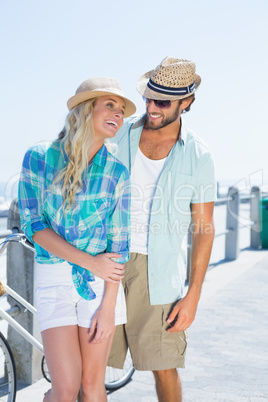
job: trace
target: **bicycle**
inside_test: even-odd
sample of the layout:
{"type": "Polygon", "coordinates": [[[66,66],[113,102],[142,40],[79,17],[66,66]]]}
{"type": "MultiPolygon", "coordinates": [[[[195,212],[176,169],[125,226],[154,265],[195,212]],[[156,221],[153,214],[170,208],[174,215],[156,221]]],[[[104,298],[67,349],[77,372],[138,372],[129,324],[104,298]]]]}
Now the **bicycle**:
{"type": "MultiPolygon", "coordinates": [[[[0,402],[14,402],[16,397],[16,388],[17,384],[16,375],[16,364],[10,347],[7,340],[0,330],[0,402]]],[[[124,366],[122,370],[109,367],[106,368],[105,383],[106,390],[115,390],[125,385],[131,378],[135,370],[132,361],[130,354],[128,353],[124,366]]],[[[20,314],[20,307],[16,305],[7,310],[0,307],[0,318],[6,321],[29,342],[43,353],[43,345],[33,336],[18,323],[14,320],[13,316],[20,314]]],[[[4,285],[0,280],[0,298],[6,293],[30,312],[35,315],[37,311],[35,307],[24,299],[7,285],[4,285]]],[[[6,237],[4,241],[0,244],[0,254],[2,253],[9,242],[15,241],[20,243],[25,247],[35,252],[33,244],[29,242],[23,233],[13,233],[6,237]]],[[[45,356],[43,356],[41,362],[41,370],[44,378],[49,382],[51,382],[48,370],[46,365],[45,356]]]]}
{"type": "Polygon", "coordinates": [[[7,341],[0,331],[0,401],[7,402],[11,402],[15,401],[16,395],[16,374],[15,363],[13,355],[9,345],[7,341]]]}

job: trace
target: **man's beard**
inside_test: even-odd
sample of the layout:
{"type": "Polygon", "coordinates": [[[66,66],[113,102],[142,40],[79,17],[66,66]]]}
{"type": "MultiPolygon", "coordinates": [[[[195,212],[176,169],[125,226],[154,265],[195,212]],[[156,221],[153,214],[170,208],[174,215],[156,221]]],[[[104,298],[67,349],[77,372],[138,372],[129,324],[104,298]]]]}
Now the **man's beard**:
{"type": "Polygon", "coordinates": [[[172,123],[178,119],[179,114],[180,102],[172,115],[165,118],[157,125],[153,122],[150,122],[148,118],[148,113],[147,111],[147,116],[145,124],[145,128],[147,129],[154,130],[158,130],[163,128],[172,123]]]}

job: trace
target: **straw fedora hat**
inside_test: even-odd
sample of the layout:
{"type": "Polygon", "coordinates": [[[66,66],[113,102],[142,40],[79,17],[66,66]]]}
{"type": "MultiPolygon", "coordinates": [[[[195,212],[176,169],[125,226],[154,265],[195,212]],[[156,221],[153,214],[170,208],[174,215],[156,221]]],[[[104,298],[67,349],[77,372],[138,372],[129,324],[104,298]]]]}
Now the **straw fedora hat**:
{"type": "Polygon", "coordinates": [[[188,97],[194,93],[198,88],[201,82],[201,77],[195,73],[195,63],[191,61],[182,59],[177,59],[170,57],[166,57],[155,69],[148,72],[139,78],[137,85],[137,91],[143,96],[149,99],[164,100],[176,100],[188,97]]]}
{"type": "Polygon", "coordinates": [[[73,109],[74,107],[83,102],[90,99],[102,96],[111,95],[115,95],[121,97],[125,102],[125,110],[124,117],[127,117],[135,113],[136,109],[136,105],[123,95],[119,82],[115,79],[107,77],[93,77],[83,82],[77,89],[74,96],[73,96],[67,101],[67,105],[69,110],[73,109]]]}

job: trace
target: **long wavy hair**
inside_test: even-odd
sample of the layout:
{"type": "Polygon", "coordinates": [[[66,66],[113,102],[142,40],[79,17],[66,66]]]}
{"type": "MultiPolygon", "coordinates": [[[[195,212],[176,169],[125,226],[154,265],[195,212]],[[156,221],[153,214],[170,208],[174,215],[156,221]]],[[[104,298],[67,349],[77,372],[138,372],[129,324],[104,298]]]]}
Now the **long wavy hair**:
{"type": "Polygon", "coordinates": [[[82,187],[83,175],[85,172],[88,165],[89,150],[94,138],[94,132],[92,115],[96,98],[94,98],[79,104],[68,113],[63,130],[59,134],[58,138],[61,142],[68,158],[67,165],[55,179],[53,185],[63,180],[62,187],[62,192],[64,201],[63,205],[63,209],[71,207],[75,204],[75,195],[82,187]]]}

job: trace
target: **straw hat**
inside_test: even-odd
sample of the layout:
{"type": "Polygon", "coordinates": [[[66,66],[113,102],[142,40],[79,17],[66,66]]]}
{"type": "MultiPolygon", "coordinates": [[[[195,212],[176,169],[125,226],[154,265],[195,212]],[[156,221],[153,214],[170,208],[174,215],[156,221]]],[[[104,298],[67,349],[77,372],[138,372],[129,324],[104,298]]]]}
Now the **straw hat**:
{"type": "Polygon", "coordinates": [[[97,97],[109,95],[115,95],[121,97],[125,102],[125,110],[124,117],[128,117],[136,112],[136,105],[123,95],[119,82],[115,79],[106,77],[93,77],[83,82],[77,89],[74,96],[71,97],[67,102],[68,109],[70,110],[79,104],[87,100],[97,97]]]}
{"type": "Polygon", "coordinates": [[[191,61],[182,59],[177,59],[170,57],[166,57],[155,69],[148,72],[139,78],[137,85],[137,91],[143,96],[150,99],[163,100],[173,100],[182,99],[188,97],[197,90],[201,82],[201,77],[195,73],[195,63],[191,61]]]}

